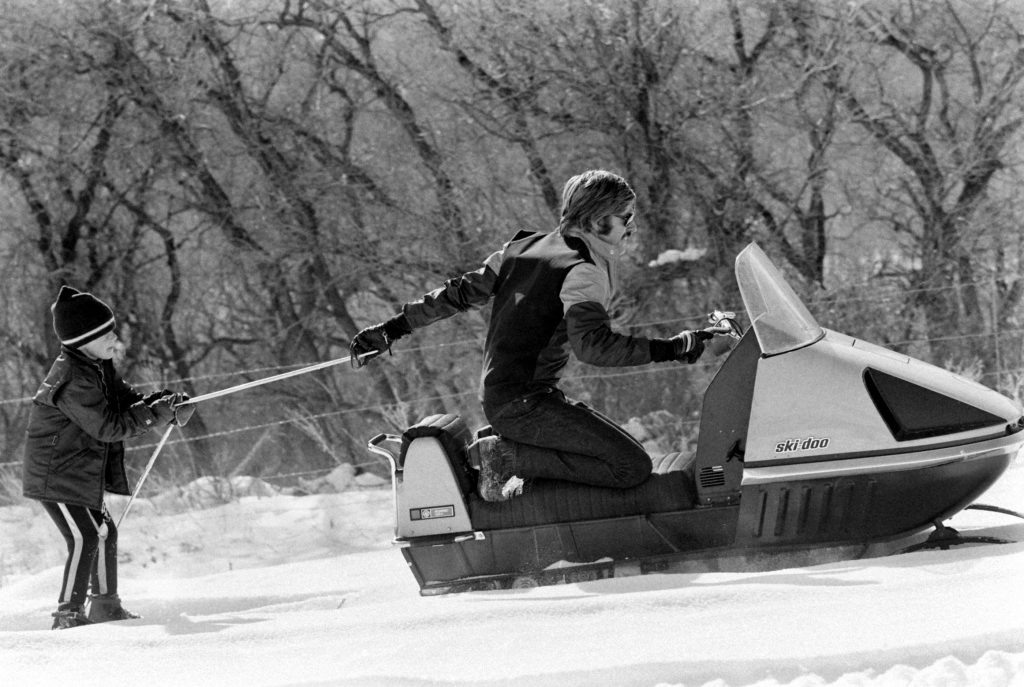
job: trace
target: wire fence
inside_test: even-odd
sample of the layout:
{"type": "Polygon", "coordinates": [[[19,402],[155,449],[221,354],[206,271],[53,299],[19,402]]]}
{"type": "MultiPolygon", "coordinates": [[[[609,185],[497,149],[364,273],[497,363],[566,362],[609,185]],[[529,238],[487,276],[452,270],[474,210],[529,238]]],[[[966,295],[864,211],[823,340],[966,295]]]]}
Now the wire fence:
{"type": "MultiPolygon", "coordinates": [[[[184,436],[168,441],[167,446],[209,440],[303,422],[320,420],[328,418],[390,409],[398,405],[416,405],[477,395],[476,388],[461,392],[402,399],[399,404],[373,404],[242,425],[200,435],[184,436]]],[[[252,379],[271,375],[317,364],[322,360],[284,366],[265,366],[193,376],[187,378],[140,382],[135,385],[141,388],[175,387],[186,382],[197,383],[217,381],[235,378],[252,379]]],[[[993,317],[993,330],[984,332],[956,333],[949,336],[888,341],[886,345],[893,348],[910,347],[938,342],[971,344],[984,339],[998,339],[1004,336],[1024,336],[1024,327],[1012,327],[993,317]]],[[[663,375],[668,371],[685,369],[680,367],[648,366],[639,368],[584,372],[565,376],[564,381],[568,382],[601,379],[638,377],[655,374],[663,375]]],[[[844,298],[840,301],[826,298],[807,301],[812,306],[826,304],[843,306],[854,302],[867,303],[885,303],[905,300],[912,292],[903,290],[900,297],[889,295],[844,298]]],[[[483,341],[479,337],[426,346],[411,346],[396,349],[397,353],[435,350],[439,348],[466,347],[481,348],[483,341]]],[[[641,323],[631,323],[629,328],[641,328],[685,323],[690,326],[705,319],[706,315],[702,314],[641,323]]],[[[285,479],[325,474],[335,468],[324,468],[260,476],[265,480],[285,479]]],[[[1024,367],[1003,367],[989,373],[999,380],[1006,378],[1015,381],[1024,378],[1024,367]]],[[[31,396],[0,399],[0,406],[31,403],[31,396]]],[[[145,451],[154,449],[158,445],[154,442],[129,446],[126,451],[145,451]]],[[[914,293],[938,292],[968,286],[962,285],[915,290],[914,293]]],[[[702,359],[696,367],[719,366],[719,361],[702,359]]],[[[20,465],[20,461],[0,462],[0,468],[20,465]]],[[[352,463],[355,468],[370,466],[376,462],[352,463]]],[[[682,425],[695,425],[699,420],[681,420],[682,425]]],[[[729,308],[741,312],[743,308],[729,308]]]]}

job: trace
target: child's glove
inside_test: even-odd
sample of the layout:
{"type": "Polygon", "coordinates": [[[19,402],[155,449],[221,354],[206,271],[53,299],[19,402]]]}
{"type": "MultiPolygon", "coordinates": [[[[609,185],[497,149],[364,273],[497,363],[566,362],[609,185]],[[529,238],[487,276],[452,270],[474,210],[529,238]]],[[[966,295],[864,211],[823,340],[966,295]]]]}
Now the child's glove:
{"type": "Polygon", "coordinates": [[[166,396],[174,395],[172,394],[175,393],[168,389],[162,389],[143,396],[142,400],[145,405],[148,406],[160,398],[166,396]]]}
{"type": "Polygon", "coordinates": [[[175,417],[174,405],[175,395],[173,394],[167,396],[162,396],[148,405],[149,410],[156,416],[156,424],[161,426],[169,424],[174,421],[175,417]]]}

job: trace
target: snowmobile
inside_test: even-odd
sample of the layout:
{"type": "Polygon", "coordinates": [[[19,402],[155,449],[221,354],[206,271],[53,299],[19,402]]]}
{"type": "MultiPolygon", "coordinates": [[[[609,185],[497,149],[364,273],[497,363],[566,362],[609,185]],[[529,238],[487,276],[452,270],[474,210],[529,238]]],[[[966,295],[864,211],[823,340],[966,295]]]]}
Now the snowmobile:
{"type": "Polygon", "coordinates": [[[468,464],[466,447],[490,428],[471,432],[459,414],[432,414],[398,435],[380,434],[369,440],[367,449],[390,460],[396,522],[395,537],[423,595],[581,581],[654,572],[765,570],[892,554],[956,532],[942,523],[965,508],[998,479],[1024,444],[1022,408],[1001,394],[965,378],[914,358],[820,326],[763,251],[751,243],[736,257],[735,272],[749,325],[744,333],[731,313],[717,313],[715,331],[726,331],[727,355],[704,393],[695,454],[653,457],[654,472],[644,484],[630,489],[601,488],[552,480],[532,480],[523,494],[504,502],[485,502],[476,493],[477,472],[468,464]]]}

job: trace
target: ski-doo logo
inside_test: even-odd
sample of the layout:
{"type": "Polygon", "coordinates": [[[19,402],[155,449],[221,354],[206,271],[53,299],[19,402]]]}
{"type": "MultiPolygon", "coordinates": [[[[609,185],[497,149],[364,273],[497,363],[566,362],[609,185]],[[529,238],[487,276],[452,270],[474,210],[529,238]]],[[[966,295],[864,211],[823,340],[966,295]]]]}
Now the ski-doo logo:
{"type": "Polygon", "coordinates": [[[776,444],[775,453],[800,451],[804,451],[825,448],[829,446],[830,442],[830,438],[822,438],[809,437],[805,438],[791,439],[776,444]]]}

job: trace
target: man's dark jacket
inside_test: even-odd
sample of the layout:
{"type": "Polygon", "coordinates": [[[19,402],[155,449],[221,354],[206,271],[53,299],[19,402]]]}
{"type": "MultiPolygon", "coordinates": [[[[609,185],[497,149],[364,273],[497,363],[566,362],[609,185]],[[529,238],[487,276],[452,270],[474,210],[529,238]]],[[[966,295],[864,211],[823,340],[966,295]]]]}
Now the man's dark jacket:
{"type": "Polygon", "coordinates": [[[584,363],[601,366],[631,366],[670,359],[665,355],[652,355],[652,344],[672,349],[671,343],[613,332],[605,302],[613,286],[605,259],[598,259],[582,236],[545,233],[520,232],[498,252],[489,257],[482,268],[449,280],[441,287],[404,306],[401,314],[407,329],[414,329],[493,301],[484,353],[481,398],[486,411],[542,389],[555,388],[572,352],[584,363]],[[564,296],[567,287],[578,293],[586,284],[571,283],[573,276],[596,273],[603,275],[597,300],[580,302],[564,296]],[[573,271],[584,264],[593,267],[592,272],[573,271]],[[566,299],[575,301],[567,309],[566,299]]]}

